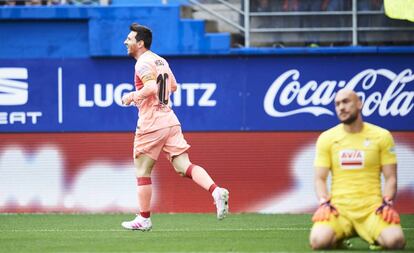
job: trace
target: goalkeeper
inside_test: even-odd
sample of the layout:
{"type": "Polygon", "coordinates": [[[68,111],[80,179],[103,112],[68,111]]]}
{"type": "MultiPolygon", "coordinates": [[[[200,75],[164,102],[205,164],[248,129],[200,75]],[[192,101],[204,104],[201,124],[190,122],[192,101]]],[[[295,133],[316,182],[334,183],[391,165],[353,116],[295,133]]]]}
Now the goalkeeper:
{"type": "Polygon", "coordinates": [[[335,97],[335,108],[340,124],[324,132],[319,136],[316,146],[315,169],[315,187],[320,205],[312,219],[314,223],[310,235],[310,245],[314,250],[334,248],[341,245],[342,241],[348,238],[358,236],[368,242],[373,248],[396,249],[404,249],[405,241],[398,213],[393,207],[393,202],[397,189],[397,163],[394,148],[394,142],[390,132],[380,127],[364,122],[361,115],[362,103],[354,91],[347,89],[341,89],[335,97]],[[331,193],[328,193],[327,180],[330,171],[331,173],[331,193]],[[381,193],[381,172],[385,179],[383,191],[381,193]]]}

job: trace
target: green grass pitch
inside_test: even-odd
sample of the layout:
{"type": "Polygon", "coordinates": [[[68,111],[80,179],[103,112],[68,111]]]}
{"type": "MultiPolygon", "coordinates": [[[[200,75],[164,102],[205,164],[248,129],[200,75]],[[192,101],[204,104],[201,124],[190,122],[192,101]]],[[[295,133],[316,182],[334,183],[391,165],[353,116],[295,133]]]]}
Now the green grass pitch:
{"type": "MultiPolygon", "coordinates": [[[[232,214],[222,221],[216,221],[214,214],[154,214],[152,218],[153,224],[153,230],[149,232],[128,231],[121,228],[120,222],[133,218],[133,214],[0,214],[0,252],[12,253],[17,252],[63,252],[67,253],[94,252],[118,253],[123,252],[260,252],[288,253],[293,252],[312,252],[307,242],[311,226],[310,215],[286,215],[232,214]]],[[[402,223],[407,242],[407,247],[403,252],[414,252],[414,215],[402,215],[402,223]]],[[[345,250],[336,250],[332,252],[369,252],[368,245],[359,239],[352,239],[353,248],[345,250]]]]}

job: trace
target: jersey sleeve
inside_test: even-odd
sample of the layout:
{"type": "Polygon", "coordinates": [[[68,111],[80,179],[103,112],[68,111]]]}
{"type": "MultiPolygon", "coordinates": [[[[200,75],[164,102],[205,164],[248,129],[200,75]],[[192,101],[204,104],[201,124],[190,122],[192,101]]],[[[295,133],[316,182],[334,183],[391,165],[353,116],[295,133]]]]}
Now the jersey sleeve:
{"type": "Polygon", "coordinates": [[[397,160],[395,150],[395,144],[392,136],[390,132],[389,131],[385,131],[385,132],[382,136],[380,143],[380,147],[381,165],[393,164],[397,164],[397,160]]]}
{"type": "Polygon", "coordinates": [[[329,168],[331,167],[331,163],[330,148],[329,141],[326,135],[325,134],[321,134],[318,139],[316,145],[316,150],[314,164],[315,167],[325,167],[329,168]]]}
{"type": "Polygon", "coordinates": [[[136,74],[137,74],[140,79],[141,79],[143,84],[150,80],[156,80],[156,73],[155,68],[151,62],[152,61],[143,60],[142,61],[138,61],[135,67],[136,74]]]}

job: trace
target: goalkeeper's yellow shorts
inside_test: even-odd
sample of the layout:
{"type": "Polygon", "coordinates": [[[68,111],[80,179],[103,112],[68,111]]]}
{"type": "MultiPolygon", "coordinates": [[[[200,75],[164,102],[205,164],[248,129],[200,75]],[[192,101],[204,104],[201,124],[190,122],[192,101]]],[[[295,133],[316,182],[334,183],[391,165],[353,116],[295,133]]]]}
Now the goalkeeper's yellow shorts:
{"type": "Polygon", "coordinates": [[[362,217],[358,215],[361,218],[353,219],[349,217],[356,217],[353,215],[347,215],[340,212],[338,216],[331,214],[329,221],[317,222],[314,223],[313,227],[326,225],[330,227],[334,230],[337,240],[341,240],[355,236],[359,236],[370,244],[374,243],[384,229],[387,228],[396,226],[401,228],[400,224],[392,224],[388,223],[382,219],[381,215],[378,215],[373,211],[362,217]]]}

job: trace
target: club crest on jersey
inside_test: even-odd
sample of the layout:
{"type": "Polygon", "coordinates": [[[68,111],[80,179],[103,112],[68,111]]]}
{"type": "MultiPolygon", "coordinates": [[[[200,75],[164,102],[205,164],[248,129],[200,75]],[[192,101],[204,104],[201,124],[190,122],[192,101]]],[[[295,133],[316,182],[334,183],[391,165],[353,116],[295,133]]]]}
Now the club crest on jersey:
{"type": "Polygon", "coordinates": [[[339,153],[339,158],[340,164],[342,169],[362,169],[364,166],[364,151],[360,150],[341,150],[339,153]]]}

